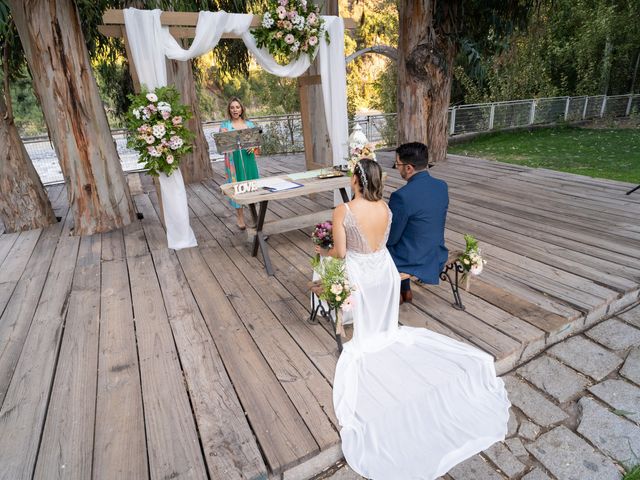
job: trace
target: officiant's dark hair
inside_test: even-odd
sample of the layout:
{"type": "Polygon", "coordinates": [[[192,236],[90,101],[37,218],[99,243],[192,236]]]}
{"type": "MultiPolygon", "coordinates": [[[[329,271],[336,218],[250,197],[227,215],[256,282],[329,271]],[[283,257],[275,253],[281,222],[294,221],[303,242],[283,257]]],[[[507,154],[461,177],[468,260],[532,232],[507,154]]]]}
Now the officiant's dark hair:
{"type": "Polygon", "coordinates": [[[245,120],[245,108],[243,104],[239,98],[234,96],[229,100],[227,108],[227,112],[229,119],[232,119],[231,115],[230,110],[231,103],[236,102],[240,105],[241,109],[241,113],[240,117],[244,120],[245,120]]]}
{"type": "Polygon", "coordinates": [[[396,152],[398,155],[401,162],[405,164],[412,164],[416,170],[421,170],[428,167],[428,149],[425,144],[418,142],[411,142],[409,143],[405,143],[396,148],[396,152]]]}
{"type": "Polygon", "coordinates": [[[371,159],[361,159],[356,165],[354,169],[354,174],[358,180],[358,185],[364,199],[370,201],[377,201],[383,198],[383,194],[382,169],[376,161],[371,159]]]}

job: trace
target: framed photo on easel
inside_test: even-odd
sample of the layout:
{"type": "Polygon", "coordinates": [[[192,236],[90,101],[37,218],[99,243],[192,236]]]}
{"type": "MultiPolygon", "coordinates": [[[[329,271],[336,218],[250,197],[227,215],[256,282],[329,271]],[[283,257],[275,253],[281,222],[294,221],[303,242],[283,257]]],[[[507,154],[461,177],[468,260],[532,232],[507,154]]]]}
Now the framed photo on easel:
{"type": "Polygon", "coordinates": [[[224,153],[255,147],[261,147],[262,129],[257,127],[239,130],[231,130],[231,131],[215,133],[212,135],[215,142],[218,153],[224,153]]]}

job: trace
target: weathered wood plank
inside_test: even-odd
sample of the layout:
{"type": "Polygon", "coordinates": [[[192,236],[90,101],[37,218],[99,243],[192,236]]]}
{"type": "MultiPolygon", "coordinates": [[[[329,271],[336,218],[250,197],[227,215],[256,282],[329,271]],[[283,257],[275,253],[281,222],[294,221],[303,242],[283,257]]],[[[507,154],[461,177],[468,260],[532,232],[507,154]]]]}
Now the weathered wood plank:
{"type": "Polygon", "coordinates": [[[150,255],[138,255],[127,258],[134,312],[142,388],[150,474],[152,479],[178,478],[206,479],[206,470],[201,453],[199,441],[174,342],[152,260],[150,255]]]}
{"type": "Polygon", "coordinates": [[[68,478],[81,480],[91,477],[92,468],[96,394],[96,383],[100,298],[100,261],[101,239],[100,235],[82,237],[75,270],[58,362],[33,479],[47,479],[68,478]]]}
{"type": "MultiPolygon", "coordinates": [[[[222,361],[187,283],[176,256],[165,249],[151,249],[167,312],[189,391],[209,473],[211,478],[240,479],[267,479],[267,470],[255,439],[222,361]]],[[[159,226],[159,222],[148,198],[136,198],[137,207],[144,213],[143,229],[147,230],[159,226]]]]}
{"type": "Polygon", "coordinates": [[[298,463],[318,451],[318,446],[282,386],[276,378],[233,308],[221,287],[197,249],[186,249],[178,252],[180,262],[191,289],[211,333],[255,433],[260,443],[271,471],[278,472],[298,463]]]}
{"type": "Polygon", "coordinates": [[[41,295],[36,301],[38,305],[18,359],[0,412],[0,431],[8,433],[0,436],[0,478],[15,479],[32,479],[49,400],[63,328],[64,319],[67,311],[79,242],[79,238],[68,236],[71,220],[70,216],[58,244],[41,295]]]}
{"type": "Polygon", "coordinates": [[[35,248],[0,318],[0,405],[4,398],[16,365],[40,298],[55,249],[59,239],[63,224],[61,222],[44,229],[38,240],[35,248]]]}
{"type": "Polygon", "coordinates": [[[166,305],[191,398],[209,472],[211,478],[240,479],[267,479],[267,471],[259,449],[223,363],[187,284],[177,259],[166,250],[159,250],[153,253],[156,267],[164,295],[166,305]]]}
{"type": "Polygon", "coordinates": [[[143,408],[132,304],[126,261],[122,256],[124,252],[124,242],[122,230],[102,234],[102,253],[100,327],[97,386],[93,478],[149,478],[143,408]]]}
{"type": "Polygon", "coordinates": [[[2,265],[7,255],[16,241],[20,235],[20,232],[16,232],[12,233],[6,233],[0,234],[0,271],[4,271],[2,265]]]}

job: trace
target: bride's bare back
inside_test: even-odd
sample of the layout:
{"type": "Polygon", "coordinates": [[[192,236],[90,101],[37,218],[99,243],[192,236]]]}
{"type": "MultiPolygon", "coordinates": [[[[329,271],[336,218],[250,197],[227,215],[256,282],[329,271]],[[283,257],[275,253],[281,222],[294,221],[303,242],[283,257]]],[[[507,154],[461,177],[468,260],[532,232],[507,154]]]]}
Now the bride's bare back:
{"type": "Polygon", "coordinates": [[[334,242],[337,255],[344,258],[347,249],[361,253],[372,253],[384,247],[387,239],[390,223],[390,212],[385,202],[381,200],[373,202],[358,198],[346,204],[338,206],[334,213],[333,226],[334,242]]]}

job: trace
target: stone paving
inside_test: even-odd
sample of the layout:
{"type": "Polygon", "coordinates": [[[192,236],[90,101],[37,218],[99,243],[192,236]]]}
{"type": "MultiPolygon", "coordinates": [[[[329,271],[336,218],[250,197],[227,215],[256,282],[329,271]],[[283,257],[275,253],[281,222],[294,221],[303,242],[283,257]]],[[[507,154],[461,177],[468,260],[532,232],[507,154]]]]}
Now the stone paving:
{"type": "MultiPolygon", "coordinates": [[[[512,403],[507,439],[457,466],[439,480],[622,480],[625,471],[640,463],[640,304],[575,336],[564,340],[503,377],[512,403]]],[[[316,476],[314,480],[357,480],[362,478],[342,463],[329,470],[316,476]]]]}

